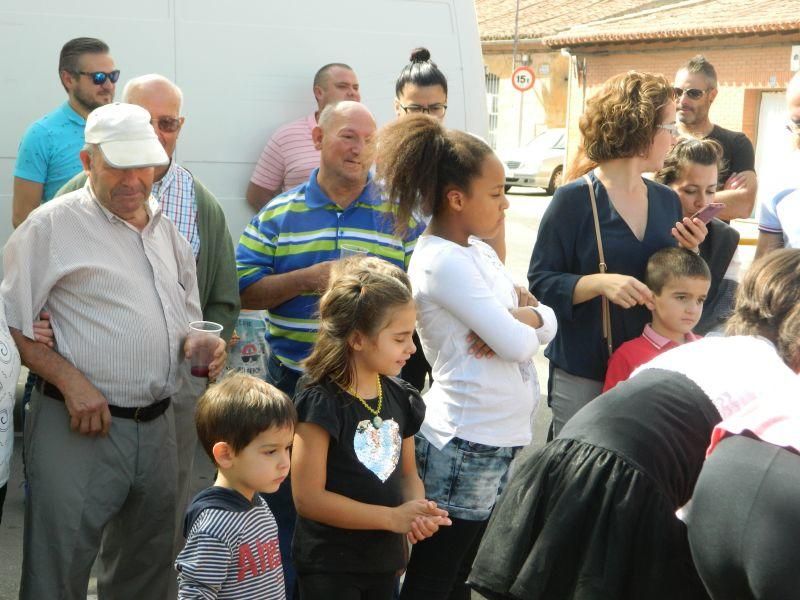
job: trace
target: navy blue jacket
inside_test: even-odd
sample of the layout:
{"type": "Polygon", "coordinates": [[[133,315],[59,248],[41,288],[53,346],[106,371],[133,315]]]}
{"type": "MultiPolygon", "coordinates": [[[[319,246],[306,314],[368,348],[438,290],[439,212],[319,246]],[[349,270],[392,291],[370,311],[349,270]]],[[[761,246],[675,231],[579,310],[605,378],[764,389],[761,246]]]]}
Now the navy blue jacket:
{"type": "MultiPolygon", "coordinates": [[[[545,352],[552,365],[572,374],[603,382],[609,356],[602,334],[601,305],[600,296],[574,306],[572,300],[575,285],[582,276],[599,273],[599,260],[588,188],[585,180],[581,178],[558,188],[541,221],[529,268],[528,277],[531,292],[543,303],[553,308],[558,319],[558,333],[545,352]]],[[[604,252],[609,273],[629,275],[643,281],[648,258],[660,248],[678,245],[670,230],[683,217],[678,195],[666,186],[645,179],[648,197],[648,218],[643,240],[639,241],[610,202],[605,188],[592,173],[604,252]]],[[[652,317],[644,306],[625,309],[611,303],[612,338],[615,349],[624,342],[639,336],[652,317]]]]}

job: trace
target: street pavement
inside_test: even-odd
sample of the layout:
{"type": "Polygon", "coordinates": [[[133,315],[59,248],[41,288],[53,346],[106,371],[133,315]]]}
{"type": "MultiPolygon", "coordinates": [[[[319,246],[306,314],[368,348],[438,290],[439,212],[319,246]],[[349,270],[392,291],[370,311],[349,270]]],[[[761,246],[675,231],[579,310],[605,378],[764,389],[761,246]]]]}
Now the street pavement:
{"type": "MultiPolygon", "coordinates": [[[[21,449],[22,445],[21,436],[17,433],[6,502],[3,511],[3,519],[0,525],[0,600],[12,600],[18,597],[19,577],[21,573],[24,496],[21,449]]],[[[526,285],[528,266],[540,219],[551,199],[540,189],[512,188],[509,198],[510,206],[506,213],[507,266],[518,283],[526,285]]],[[[547,371],[547,362],[541,351],[534,360],[539,378],[542,398],[534,420],[534,440],[532,446],[537,447],[543,444],[550,418],[550,412],[546,405],[545,398],[547,371]]],[[[213,482],[214,472],[213,466],[199,447],[196,456],[192,495],[209,486],[213,482]]],[[[87,600],[96,598],[94,577],[92,579],[87,600]]],[[[24,383],[26,371],[20,381],[24,383]]]]}

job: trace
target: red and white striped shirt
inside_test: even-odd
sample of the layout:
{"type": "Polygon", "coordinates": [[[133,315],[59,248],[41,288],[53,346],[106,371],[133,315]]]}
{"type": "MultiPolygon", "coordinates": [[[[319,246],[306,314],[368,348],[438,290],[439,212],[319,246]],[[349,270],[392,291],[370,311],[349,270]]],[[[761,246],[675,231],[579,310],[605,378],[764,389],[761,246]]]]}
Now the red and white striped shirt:
{"type": "Polygon", "coordinates": [[[312,171],[320,165],[320,153],[314,146],[311,135],[313,128],[317,125],[314,113],[289,123],[276,130],[264,148],[251,178],[252,183],[266,189],[281,192],[291,189],[307,181],[312,171]]]}

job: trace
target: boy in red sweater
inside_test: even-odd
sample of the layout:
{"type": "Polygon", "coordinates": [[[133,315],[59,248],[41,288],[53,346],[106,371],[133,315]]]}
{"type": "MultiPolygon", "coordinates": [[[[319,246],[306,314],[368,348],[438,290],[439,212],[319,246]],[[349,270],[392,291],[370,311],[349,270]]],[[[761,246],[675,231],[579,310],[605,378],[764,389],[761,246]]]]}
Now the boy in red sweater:
{"type": "Polygon", "coordinates": [[[646,269],[645,282],[653,293],[653,301],[647,303],[647,307],[652,313],[652,322],[645,327],[641,336],[623,344],[614,352],[609,361],[603,392],[607,391],[621,381],[626,380],[637,367],[647,362],[657,355],[681,344],[700,338],[691,331],[701,318],[703,305],[710,286],[710,272],[703,258],[687,249],[669,246],[651,255],[646,269]]]}

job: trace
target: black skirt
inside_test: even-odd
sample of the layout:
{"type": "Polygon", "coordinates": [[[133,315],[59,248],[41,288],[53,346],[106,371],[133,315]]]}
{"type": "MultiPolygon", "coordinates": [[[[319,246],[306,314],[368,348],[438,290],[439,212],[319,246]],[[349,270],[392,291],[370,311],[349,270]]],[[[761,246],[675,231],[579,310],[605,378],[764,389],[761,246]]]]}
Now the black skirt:
{"type": "Polygon", "coordinates": [[[531,600],[695,599],[708,597],[691,560],[685,525],[674,515],[677,508],[690,498],[713,426],[721,418],[704,393],[688,377],[651,369],[597,399],[573,417],[556,440],[519,460],[513,477],[495,509],[469,577],[469,584],[488,598],[531,600]]]}

